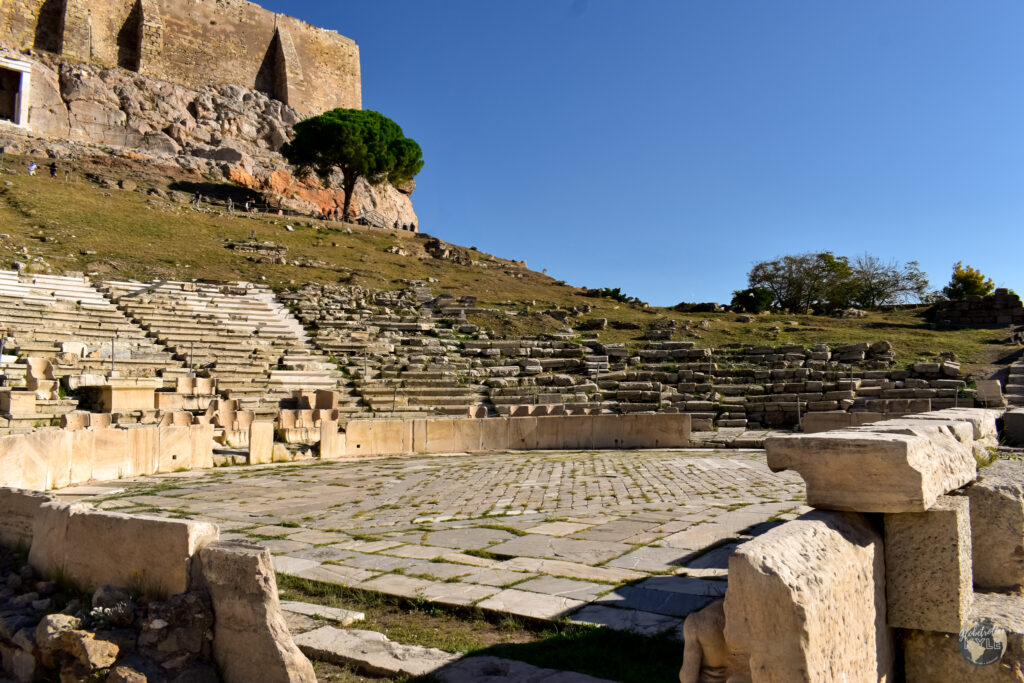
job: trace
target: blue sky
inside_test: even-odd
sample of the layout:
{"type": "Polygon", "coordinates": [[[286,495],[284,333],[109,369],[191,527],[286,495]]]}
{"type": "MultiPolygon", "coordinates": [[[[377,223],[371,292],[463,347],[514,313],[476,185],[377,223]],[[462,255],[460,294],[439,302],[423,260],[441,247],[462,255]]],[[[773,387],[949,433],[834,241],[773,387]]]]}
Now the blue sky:
{"type": "Polygon", "coordinates": [[[956,260],[978,267],[1002,286],[1024,290],[1024,4],[1018,0],[637,0],[377,0],[365,3],[294,1],[261,4],[354,38],[362,50],[363,106],[391,117],[422,145],[426,163],[413,198],[423,231],[453,242],[517,260],[577,286],[615,286],[654,304],[730,300],[732,290],[744,288],[751,263],[789,253],[827,250],[851,256],[867,252],[888,260],[918,260],[937,290],[947,282],[956,260]]]}

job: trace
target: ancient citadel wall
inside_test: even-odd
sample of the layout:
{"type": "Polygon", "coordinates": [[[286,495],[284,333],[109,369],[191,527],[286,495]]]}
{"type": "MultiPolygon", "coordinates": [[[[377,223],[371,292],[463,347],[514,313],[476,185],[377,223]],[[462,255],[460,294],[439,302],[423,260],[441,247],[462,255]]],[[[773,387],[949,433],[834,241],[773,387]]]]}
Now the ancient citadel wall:
{"type": "Polygon", "coordinates": [[[14,50],[44,50],[71,60],[107,67],[121,67],[193,88],[209,85],[236,84],[260,90],[308,115],[338,107],[361,108],[359,50],[355,42],[332,31],[317,28],[293,18],[271,12],[244,0],[110,0],[99,2],[83,0],[17,0],[0,4],[0,43],[14,50]]]}

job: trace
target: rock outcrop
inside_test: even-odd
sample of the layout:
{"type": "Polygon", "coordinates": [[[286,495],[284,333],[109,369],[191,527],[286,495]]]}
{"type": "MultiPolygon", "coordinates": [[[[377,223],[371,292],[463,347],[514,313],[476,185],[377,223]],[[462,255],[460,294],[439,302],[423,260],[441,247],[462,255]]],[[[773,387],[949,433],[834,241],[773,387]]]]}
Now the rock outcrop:
{"type": "MultiPolygon", "coordinates": [[[[265,194],[272,205],[312,214],[328,212],[343,205],[340,177],[332,178],[329,187],[322,186],[318,179],[297,180],[277,150],[290,138],[292,125],[302,118],[295,109],[256,90],[236,85],[207,86],[196,90],[123,69],[55,62],[40,56],[34,60],[29,124],[33,135],[90,145],[131,150],[165,162],[170,161],[187,171],[201,175],[222,177],[265,194]]],[[[360,179],[352,202],[353,212],[372,211],[384,217],[389,228],[419,225],[409,197],[415,186],[412,182],[399,188],[387,183],[374,186],[360,179]]]]}

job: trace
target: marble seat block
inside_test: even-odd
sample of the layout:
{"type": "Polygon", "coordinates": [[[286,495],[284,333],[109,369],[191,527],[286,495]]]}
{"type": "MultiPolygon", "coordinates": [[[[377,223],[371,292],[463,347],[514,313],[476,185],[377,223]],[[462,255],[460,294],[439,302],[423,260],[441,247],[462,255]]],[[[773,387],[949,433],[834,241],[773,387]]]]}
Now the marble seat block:
{"type": "Polygon", "coordinates": [[[968,499],[960,496],[943,496],[926,512],[885,515],[885,544],[888,624],[894,627],[950,633],[959,633],[971,608],[973,596],[971,564],[971,525],[968,499]]]}

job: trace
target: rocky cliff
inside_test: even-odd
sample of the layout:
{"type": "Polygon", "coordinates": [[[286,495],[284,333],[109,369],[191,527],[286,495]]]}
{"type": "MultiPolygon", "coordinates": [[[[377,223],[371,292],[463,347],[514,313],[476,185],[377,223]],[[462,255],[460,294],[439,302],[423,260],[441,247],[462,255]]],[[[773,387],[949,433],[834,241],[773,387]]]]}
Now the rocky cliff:
{"type": "MultiPolygon", "coordinates": [[[[316,180],[299,181],[277,151],[291,134],[291,126],[302,117],[292,108],[260,92],[237,85],[208,86],[195,90],[119,68],[106,69],[85,65],[47,61],[45,57],[33,60],[30,124],[33,135],[92,145],[133,150],[202,175],[223,177],[264,193],[271,203],[306,213],[328,211],[344,204],[338,177],[325,189],[316,180]]],[[[400,189],[386,183],[375,187],[360,180],[353,201],[353,211],[372,210],[386,218],[389,224],[416,226],[418,222],[410,198],[414,183],[400,189]]]]}

